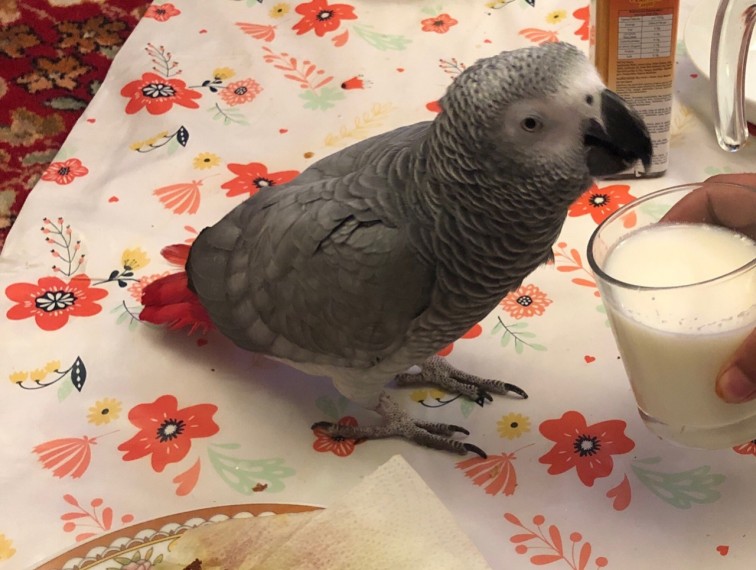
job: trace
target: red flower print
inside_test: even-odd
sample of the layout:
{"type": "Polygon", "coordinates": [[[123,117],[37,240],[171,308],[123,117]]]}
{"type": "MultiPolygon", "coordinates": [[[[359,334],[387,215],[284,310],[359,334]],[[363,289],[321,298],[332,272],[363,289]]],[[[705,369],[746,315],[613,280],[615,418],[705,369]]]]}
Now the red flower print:
{"type": "Polygon", "coordinates": [[[42,175],[42,180],[49,181],[53,181],[61,185],[66,185],[71,183],[75,178],[83,176],[89,172],[87,168],[83,166],[79,159],[74,158],[61,162],[54,162],[50,164],[42,175]]]}
{"type": "Polygon", "coordinates": [[[519,31],[518,33],[533,42],[539,45],[552,42],[558,42],[559,40],[557,32],[549,30],[544,30],[537,28],[526,28],[519,31]]]}
{"type": "Polygon", "coordinates": [[[53,476],[60,478],[69,475],[73,478],[79,478],[87,469],[91,460],[91,446],[96,444],[96,438],[83,437],[79,438],[67,438],[52,440],[38,445],[33,448],[33,452],[37,454],[39,460],[46,469],[53,469],[53,476]]]}
{"type": "Polygon", "coordinates": [[[341,88],[345,90],[360,89],[364,89],[372,83],[370,82],[365,82],[362,75],[358,75],[353,77],[352,77],[341,83],[341,88]]]}
{"type": "MultiPolygon", "coordinates": [[[[63,532],[70,532],[79,531],[75,538],[76,543],[81,542],[93,537],[99,533],[111,530],[115,521],[114,511],[110,506],[105,506],[102,498],[97,497],[90,501],[91,512],[73,496],[65,493],[63,500],[76,509],[62,514],[59,518],[64,521],[63,532]],[[104,508],[98,512],[99,507],[104,508]]],[[[128,512],[120,517],[121,523],[128,524],[134,520],[134,516],[128,512]]],[[[141,570],[146,570],[143,566],[141,570]]]]}
{"type": "Polygon", "coordinates": [[[16,283],[8,286],[5,291],[8,298],[17,303],[6,312],[7,319],[18,320],[34,317],[37,325],[42,329],[48,331],[58,330],[67,324],[69,317],[77,316],[91,316],[100,312],[103,308],[95,302],[105,297],[109,293],[105,289],[90,287],[91,280],[84,274],[73,277],[68,283],[56,277],[45,277],[38,280],[37,284],[29,283],[16,283]]]}
{"type": "Polygon", "coordinates": [[[733,447],[733,450],[737,453],[745,455],[752,455],[756,457],[756,439],[748,442],[737,446],[733,447]]]}
{"type": "Polygon", "coordinates": [[[429,32],[435,32],[440,34],[448,32],[450,28],[458,23],[457,20],[444,13],[432,18],[425,19],[421,21],[422,27],[422,31],[429,32]]]}
{"type": "Polygon", "coordinates": [[[512,460],[516,459],[515,452],[496,455],[490,455],[485,459],[478,457],[458,462],[455,467],[463,470],[468,478],[471,478],[476,486],[484,486],[487,494],[494,495],[501,493],[507,496],[514,494],[517,486],[517,476],[512,460]]]}
{"type": "Polygon", "coordinates": [[[256,194],[258,190],[264,187],[283,184],[290,181],[300,174],[298,171],[282,171],[269,173],[266,166],[260,163],[254,163],[242,164],[231,163],[227,165],[228,169],[238,176],[220,186],[228,191],[226,195],[230,197],[246,194],[252,195],[256,194]]]}
{"type": "Polygon", "coordinates": [[[144,14],[143,18],[151,18],[161,22],[166,21],[172,17],[181,14],[181,11],[176,8],[172,3],[164,3],[162,4],[154,4],[150,5],[144,14]]]}
{"type": "Polygon", "coordinates": [[[221,98],[228,104],[233,106],[245,103],[253,100],[263,89],[258,82],[252,79],[246,79],[229,84],[220,91],[221,98]]]}
{"type": "Polygon", "coordinates": [[[508,294],[500,303],[502,307],[512,318],[519,319],[524,317],[541,316],[545,311],[546,307],[553,302],[537,286],[530,284],[520,287],[516,290],[508,294]]]}
{"type": "MultiPolygon", "coordinates": [[[[575,35],[579,36],[581,40],[590,40],[590,6],[585,6],[578,9],[573,12],[573,16],[577,19],[582,21],[581,27],[575,31],[575,35]]],[[[595,41],[591,39],[591,43],[595,43],[595,41]]]]}
{"type": "MultiPolygon", "coordinates": [[[[352,454],[356,444],[362,443],[365,440],[358,440],[329,435],[322,427],[313,429],[316,439],[313,443],[313,450],[320,452],[331,452],[340,457],[345,457],[352,454]]],[[[338,425],[357,426],[358,422],[354,417],[346,416],[337,421],[338,425]]]]}
{"type": "Polygon", "coordinates": [[[178,410],[177,399],[171,395],[164,395],[151,403],[139,404],[130,410],[128,417],[132,424],[140,430],[135,436],[118,446],[119,450],[125,452],[122,460],[127,461],[139,459],[146,456],[151,456],[151,466],[157,472],[162,472],[167,464],[181,461],[191,449],[191,439],[211,436],[219,432],[219,427],[212,418],[218,407],[211,404],[199,404],[178,410]]]}
{"type": "Polygon", "coordinates": [[[269,42],[275,39],[275,34],[276,26],[272,25],[264,25],[252,23],[247,23],[237,22],[236,25],[245,33],[256,39],[258,39],[269,42]]]}
{"type": "Polygon", "coordinates": [[[141,303],[144,288],[151,283],[168,275],[172,272],[166,271],[166,272],[143,277],[129,286],[127,290],[136,301],[141,303]]]}
{"type": "Polygon", "coordinates": [[[578,198],[569,208],[568,214],[572,217],[578,217],[586,214],[590,214],[594,221],[598,224],[605,220],[608,216],[623,206],[632,202],[635,198],[629,194],[630,186],[622,184],[616,185],[611,185],[601,188],[594,184],[591,188],[578,198]]]}
{"type": "Polygon", "coordinates": [[[542,435],[556,444],[548,452],[538,459],[540,463],[549,464],[548,474],[557,475],[576,467],[579,479],[585,486],[592,486],[596,478],[609,476],[613,468],[612,455],[628,453],[635,447],[634,442],[623,434],[627,423],[621,420],[609,420],[588,426],[584,417],[577,411],[567,411],[560,419],[543,421],[539,428],[542,435]]]}
{"type": "Polygon", "coordinates": [[[200,187],[204,182],[201,180],[195,180],[190,182],[174,184],[158,188],[153,191],[153,195],[158,196],[161,203],[163,203],[164,207],[171,210],[178,215],[186,213],[190,214],[194,214],[198,211],[200,204],[200,187]]]}
{"type": "Polygon", "coordinates": [[[350,20],[357,19],[353,6],[346,4],[328,4],[327,0],[313,0],[310,2],[299,4],[295,9],[296,12],[304,17],[292,27],[300,35],[314,29],[317,36],[322,37],[328,32],[335,30],[340,26],[342,20],[350,20]]]}
{"type": "Polygon", "coordinates": [[[125,107],[126,114],[134,114],[144,108],[152,115],[162,114],[168,112],[174,104],[189,108],[198,108],[199,104],[194,100],[203,96],[200,92],[187,88],[185,82],[181,80],[164,78],[152,72],[148,72],[143,74],[141,79],[130,82],[121,89],[121,95],[130,99],[125,107]]]}

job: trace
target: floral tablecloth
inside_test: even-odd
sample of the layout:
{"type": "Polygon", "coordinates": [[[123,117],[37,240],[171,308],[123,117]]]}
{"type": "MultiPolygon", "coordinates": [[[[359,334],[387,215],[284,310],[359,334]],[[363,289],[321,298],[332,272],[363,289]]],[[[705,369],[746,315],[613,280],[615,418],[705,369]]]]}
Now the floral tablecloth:
{"type": "MultiPolygon", "coordinates": [[[[584,254],[588,237],[601,220],[623,203],[662,187],[753,168],[755,148],[733,155],[719,151],[713,135],[707,80],[692,66],[680,42],[669,172],[661,179],[601,182],[574,205],[555,249],[555,263],[538,269],[486,319],[445,350],[451,362],[467,371],[517,382],[531,394],[527,401],[499,397],[483,408],[436,390],[391,389],[394,396],[413,416],[465,425],[472,433],[469,440],[490,452],[487,460],[430,451],[399,441],[335,441],[309,426],[319,420],[368,423],[378,418],[341,398],[327,379],[313,378],[246,353],[214,334],[191,337],[139,323],[140,292],[148,282],[178,269],[179,260],[160,254],[165,245],[191,242],[199,231],[262,186],[282,184],[320,158],[364,138],[401,125],[435,117],[438,98],[452,79],[479,57],[559,38],[588,49],[587,0],[367,1],[174,0],[152,6],[116,58],[107,79],[25,205],[0,258],[0,339],[0,466],[0,568],[26,568],[106,531],[174,513],[224,504],[278,503],[326,506],[395,453],[402,454],[434,490],[495,569],[547,565],[554,568],[752,568],[756,557],[756,442],[716,452],[683,449],[657,440],[642,426],[584,254]]],[[[694,3],[682,0],[681,28],[694,3]]],[[[123,569],[134,561],[122,559],[112,565],[123,569]]]]}

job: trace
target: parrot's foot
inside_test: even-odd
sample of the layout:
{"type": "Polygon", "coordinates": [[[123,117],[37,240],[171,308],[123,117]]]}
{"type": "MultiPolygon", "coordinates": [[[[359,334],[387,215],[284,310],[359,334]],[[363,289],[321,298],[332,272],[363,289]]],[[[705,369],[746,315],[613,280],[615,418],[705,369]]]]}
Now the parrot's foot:
{"type": "Polygon", "coordinates": [[[461,371],[448,364],[446,360],[439,356],[432,356],[423,363],[422,370],[419,374],[412,374],[408,373],[397,375],[396,379],[398,386],[406,386],[422,384],[430,384],[438,386],[449,392],[462,394],[482,406],[487,401],[492,401],[491,393],[503,395],[510,393],[515,393],[524,399],[528,397],[527,393],[515,385],[497,380],[481,378],[461,371]]]}
{"type": "Polygon", "coordinates": [[[426,447],[454,452],[463,455],[471,451],[486,459],[486,454],[480,447],[451,438],[458,433],[469,435],[468,431],[460,426],[416,420],[411,417],[398,406],[386,393],[382,393],[375,411],[381,415],[384,421],[382,425],[372,426],[352,426],[323,422],[315,423],[311,429],[324,429],[329,436],[351,439],[377,439],[393,437],[400,437],[426,447]]]}

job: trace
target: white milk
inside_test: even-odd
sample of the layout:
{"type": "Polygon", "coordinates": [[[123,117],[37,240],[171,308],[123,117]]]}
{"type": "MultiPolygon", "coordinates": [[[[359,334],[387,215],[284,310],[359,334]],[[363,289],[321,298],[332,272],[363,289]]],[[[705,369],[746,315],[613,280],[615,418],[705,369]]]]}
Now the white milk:
{"type": "Polygon", "coordinates": [[[617,243],[609,253],[604,268],[606,274],[625,283],[643,287],[674,287],[670,289],[642,290],[612,287],[604,297],[621,354],[642,415],[651,429],[661,435],[688,445],[713,448],[734,445],[756,438],[756,402],[741,404],[726,404],[715,395],[715,378],[721,366],[756,325],[756,268],[732,278],[693,287],[679,287],[713,279],[742,267],[756,258],[756,243],[744,236],[721,228],[699,224],[653,225],[630,234],[617,243]]]}

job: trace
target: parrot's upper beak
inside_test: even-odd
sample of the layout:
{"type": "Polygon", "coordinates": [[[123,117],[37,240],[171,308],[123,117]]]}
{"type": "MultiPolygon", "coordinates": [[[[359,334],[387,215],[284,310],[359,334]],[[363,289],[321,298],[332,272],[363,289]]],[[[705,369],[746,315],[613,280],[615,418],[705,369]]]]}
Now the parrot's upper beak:
{"type": "Polygon", "coordinates": [[[602,177],[612,175],[626,170],[634,165],[640,160],[646,170],[650,166],[652,154],[652,145],[647,128],[641,117],[620,97],[609,89],[605,89],[601,96],[601,123],[594,119],[589,119],[585,132],[584,139],[588,149],[588,168],[593,177],[602,177]]]}

